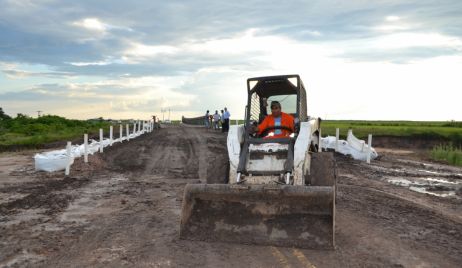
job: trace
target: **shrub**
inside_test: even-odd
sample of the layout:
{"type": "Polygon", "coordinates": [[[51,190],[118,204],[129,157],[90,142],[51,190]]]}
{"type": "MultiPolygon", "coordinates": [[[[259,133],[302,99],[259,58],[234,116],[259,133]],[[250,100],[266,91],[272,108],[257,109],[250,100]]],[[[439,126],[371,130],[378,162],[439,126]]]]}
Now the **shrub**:
{"type": "Polygon", "coordinates": [[[40,146],[46,143],[51,142],[81,137],[85,133],[97,133],[99,128],[107,128],[110,124],[103,121],[99,122],[95,122],[67,119],[63,117],[52,115],[47,115],[37,118],[33,118],[19,113],[15,118],[5,119],[0,120],[0,145],[17,145],[40,146]]]}
{"type": "Polygon", "coordinates": [[[431,156],[433,159],[443,161],[453,165],[460,166],[462,166],[462,149],[460,148],[456,148],[451,144],[449,145],[439,145],[434,147],[431,152],[431,156]]]}

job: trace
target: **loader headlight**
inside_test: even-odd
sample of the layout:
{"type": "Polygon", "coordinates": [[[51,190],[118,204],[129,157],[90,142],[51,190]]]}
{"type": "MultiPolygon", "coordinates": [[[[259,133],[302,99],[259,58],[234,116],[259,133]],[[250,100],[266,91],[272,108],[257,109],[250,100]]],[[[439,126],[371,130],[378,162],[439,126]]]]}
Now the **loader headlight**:
{"type": "Polygon", "coordinates": [[[269,134],[268,132],[268,137],[273,137],[274,136],[274,132],[270,132],[269,134]]]}

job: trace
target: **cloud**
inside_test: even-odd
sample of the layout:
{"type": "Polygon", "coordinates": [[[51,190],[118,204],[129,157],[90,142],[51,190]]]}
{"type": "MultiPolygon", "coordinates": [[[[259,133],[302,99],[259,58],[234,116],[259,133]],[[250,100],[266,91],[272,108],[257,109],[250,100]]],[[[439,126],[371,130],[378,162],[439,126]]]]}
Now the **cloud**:
{"type": "Polygon", "coordinates": [[[397,16],[389,15],[391,16],[387,16],[385,19],[386,21],[393,22],[399,21],[401,18],[397,16]]]}
{"type": "MultiPolygon", "coordinates": [[[[204,109],[217,109],[227,105],[235,115],[243,116],[242,110],[246,99],[245,81],[247,77],[286,73],[301,73],[317,100],[335,93],[346,99],[359,94],[367,94],[366,88],[377,88],[385,81],[374,73],[384,72],[383,77],[398,75],[394,69],[409,68],[416,70],[429,60],[436,63],[444,57],[455,69],[460,69],[456,59],[461,55],[462,25],[462,2],[454,0],[435,2],[389,0],[380,2],[348,1],[289,1],[282,5],[274,1],[218,2],[198,0],[193,3],[178,1],[146,1],[114,2],[82,0],[73,2],[52,0],[20,1],[0,0],[0,30],[2,37],[0,48],[0,89],[10,91],[0,96],[0,101],[9,100],[8,104],[23,108],[20,104],[26,102],[31,105],[21,94],[33,96],[47,103],[50,108],[59,106],[56,111],[66,112],[63,102],[71,103],[68,108],[78,112],[81,106],[93,112],[122,115],[120,111],[138,110],[140,115],[164,107],[174,107],[175,113],[202,114],[204,109]],[[345,72],[359,80],[366,76],[376,78],[364,85],[346,77],[345,72]],[[355,70],[364,76],[359,76],[349,70],[355,70]]],[[[337,104],[331,114],[355,110],[337,104]]],[[[459,81],[435,71],[435,75],[459,85],[459,81]]],[[[323,108],[314,102],[311,111],[323,113],[323,108]]],[[[411,78],[401,77],[404,85],[411,78]]],[[[429,85],[433,78],[423,77],[429,85]]]]}
{"type": "MultiPolygon", "coordinates": [[[[0,94],[0,102],[15,103],[29,102],[34,106],[40,106],[42,102],[51,103],[69,103],[69,110],[77,110],[90,104],[101,105],[101,107],[106,107],[110,105],[109,111],[115,112],[124,111],[130,112],[134,110],[138,113],[143,112],[157,110],[163,107],[169,107],[176,110],[185,110],[197,99],[194,95],[173,90],[175,86],[180,86],[183,82],[167,77],[140,77],[136,78],[125,78],[114,80],[107,80],[88,83],[68,83],[62,84],[58,83],[38,85],[26,90],[18,91],[11,91],[0,94]]],[[[46,108],[53,114],[54,108],[51,106],[46,108]]]]}
{"type": "Polygon", "coordinates": [[[18,70],[6,69],[8,70],[2,70],[3,73],[8,77],[14,79],[20,78],[35,77],[39,77],[58,78],[63,78],[76,76],[75,74],[68,72],[32,72],[28,71],[18,70]]]}
{"type": "Polygon", "coordinates": [[[101,22],[99,19],[95,18],[86,18],[79,21],[74,22],[73,25],[79,26],[90,30],[101,32],[106,32],[106,31],[109,27],[109,26],[101,22]]]}
{"type": "Polygon", "coordinates": [[[152,59],[162,55],[170,55],[174,54],[178,52],[177,48],[173,46],[163,45],[148,45],[140,43],[132,42],[126,50],[121,53],[123,53],[122,58],[124,62],[129,64],[133,64],[152,59]]]}

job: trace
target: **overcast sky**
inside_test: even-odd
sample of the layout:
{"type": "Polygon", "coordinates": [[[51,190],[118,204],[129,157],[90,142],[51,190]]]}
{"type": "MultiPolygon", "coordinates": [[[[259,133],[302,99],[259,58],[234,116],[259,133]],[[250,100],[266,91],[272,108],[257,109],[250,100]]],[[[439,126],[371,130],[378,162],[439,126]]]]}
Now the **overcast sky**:
{"type": "Polygon", "coordinates": [[[145,119],[154,114],[162,117],[161,109],[171,110],[171,119],[202,115],[208,109],[213,111],[228,107],[233,118],[242,118],[246,101],[246,78],[280,74],[300,74],[307,89],[309,114],[327,119],[403,120],[462,120],[462,0],[370,1],[258,1],[254,0],[214,1],[196,0],[180,1],[134,0],[130,1],[98,0],[61,1],[55,0],[0,0],[0,106],[8,114],[24,113],[35,117],[38,110],[71,118],[136,118],[145,119]]]}

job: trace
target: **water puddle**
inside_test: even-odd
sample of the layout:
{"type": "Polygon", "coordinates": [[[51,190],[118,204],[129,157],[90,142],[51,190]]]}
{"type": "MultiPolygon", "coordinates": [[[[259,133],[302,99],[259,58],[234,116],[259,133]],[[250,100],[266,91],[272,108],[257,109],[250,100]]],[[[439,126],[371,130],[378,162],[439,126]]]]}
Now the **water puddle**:
{"type": "Polygon", "coordinates": [[[448,197],[455,196],[455,191],[442,191],[434,192],[426,190],[426,188],[420,187],[410,186],[409,189],[416,192],[428,194],[441,197],[448,197]]]}
{"type": "Polygon", "coordinates": [[[424,177],[417,177],[413,178],[409,177],[405,179],[401,178],[392,178],[387,180],[389,183],[400,186],[405,187],[412,191],[428,194],[440,197],[452,197],[456,196],[456,192],[462,187],[462,181],[452,181],[440,178],[424,177]]]}
{"type": "Polygon", "coordinates": [[[435,174],[441,174],[441,173],[433,171],[419,169],[418,171],[428,173],[437,175],[435,174]]]}

